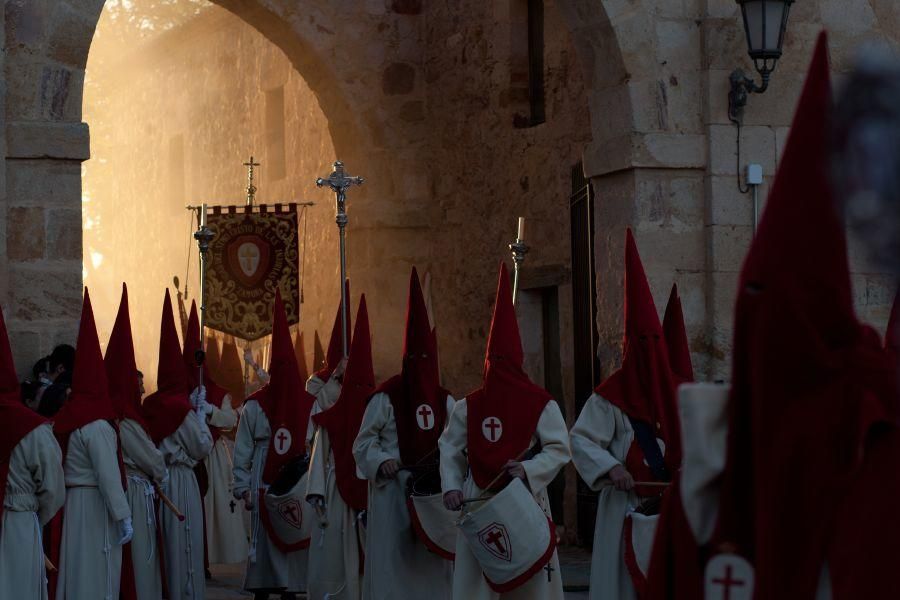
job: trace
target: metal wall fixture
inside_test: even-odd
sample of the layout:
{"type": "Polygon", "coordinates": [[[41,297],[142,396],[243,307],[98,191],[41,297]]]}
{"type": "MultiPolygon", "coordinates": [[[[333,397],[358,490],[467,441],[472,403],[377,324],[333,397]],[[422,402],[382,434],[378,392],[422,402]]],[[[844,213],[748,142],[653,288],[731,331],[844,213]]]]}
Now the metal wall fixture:
{"type": "Polygon", "coordinates": [[[789,13],[794,0],[736,0],[740,6],[748,47],[748,52],[762,80],[759,85],[741,69],[734,70],[730,76],[729,109],[729,118],[736,123],[742,122],[744,108],[751,93],[760,94],[766,91],[778,60],[782,55],[782,49],[789,13]]]}

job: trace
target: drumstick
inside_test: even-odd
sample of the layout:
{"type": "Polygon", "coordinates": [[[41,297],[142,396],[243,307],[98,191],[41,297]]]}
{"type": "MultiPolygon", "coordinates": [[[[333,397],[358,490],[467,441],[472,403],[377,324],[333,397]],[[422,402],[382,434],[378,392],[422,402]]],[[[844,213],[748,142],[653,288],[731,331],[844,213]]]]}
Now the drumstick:
{"type": "Polygon", "coordinates": [[[56,566],[54,565],[46,555],[44,555],[44,564],[46,572],[56,572],[57,570],[56,566]]]}
{"type": "MultiPolygon", "coordinates": [[[[506,474],[504,469],[484,488],[484,490],[479,497],[462,500],[462,504],[485,501],[490,498],[486,496],[490,493],[490,489],[506,474]]],[[[517,462],[523,458],[524,456],[530,449],[530,447],[524,450],[511,461],[513,462],[517,462]]]]}
{"type": "Polygon", "coordinates": [[[156,484],[154,484],[155,491],[163,504],[172,511],[180,522],[185,521],[185,517],[180,511],[174,503],[163,493],[160,487],[156,484]]]}
{"type": "Polygon", "coordinates": [[[403,465],[398,468],[399,471],[415,471],[429,469],[433,468],[438,465],[432,463],[421,465],[420,464],[408,465],[403,465]]]}
{"type": "MultiPolygon", "coordinates": [[[[637,481],[633,483],[635,487],[639,486],[654,487],[666,487],[670,485],[670,482],[643,482],[637,481]]],[[[616,486],[613,482],[609,481],[607,482],[603,482],[600,486],[601,489],[616,486]]],[[[620,490],[623,491],[629,491],[627,490],[620,490]]]]}

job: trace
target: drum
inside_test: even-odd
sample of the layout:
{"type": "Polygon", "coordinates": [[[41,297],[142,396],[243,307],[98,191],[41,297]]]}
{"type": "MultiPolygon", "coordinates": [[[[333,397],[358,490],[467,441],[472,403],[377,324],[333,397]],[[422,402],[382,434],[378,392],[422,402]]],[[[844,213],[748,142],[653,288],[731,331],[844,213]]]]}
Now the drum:
{"type": "Polygon", "coordinates": [[[314,509],[305,500],[308,477],[308,459],[298,459],[284,466],[275,481],[268,489],[259,489],[259,503],[260,519],[274,545],[284,553],[296,552],[309,546],[315,515],[314,509]]]}
{"type": "Polygon", "coordinates": [[[520,479],[513,479],[502,491],[486,501],[471,504],[471,509],[458,520],[458,531],[463,535],[480,566],[487,583],[496,593],[507,593],[526,583],[550,562],[556,548],[555,526],[520,479]]]}
{"type": "Polygon", "coordinates": [[[423,471],[415,471],[407,480],[407,505],[413,529],[420,542],[431,552],[447,560],[454,561],[457,533],[456,522],[459,514],[444,507],[440,476],[437,466],[433,465],[423,471]]]}
{"type": "Polygon", "coordinates": [[[660,514],[646,515],[636,510],[626,515],[623,527],[623,547],[624,561],[639,597],[643,594],[647,584],[647,576],[652,553],[655,533],[660,514]]]}

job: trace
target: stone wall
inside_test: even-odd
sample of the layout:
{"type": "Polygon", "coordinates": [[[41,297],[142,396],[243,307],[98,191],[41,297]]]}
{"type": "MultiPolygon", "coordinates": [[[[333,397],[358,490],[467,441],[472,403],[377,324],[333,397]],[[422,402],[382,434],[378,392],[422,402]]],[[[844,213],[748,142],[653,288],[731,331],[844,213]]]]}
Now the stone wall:
{"type": "MultiPolygon", "coordinates": [[[[521,101],[521,83],[512,77],[521,67],[521,48],[511,33],[520,18],[513,0],[490,3],[401,0],[309,0],[216,0],[279,47],[319,101],[336,151],[354,173],[370,178],[351,198],[350,269],[358,290],[378,290],[370,299],[382,375],[395,369],[399,359],[401,311],[409,265],[415,263],[435,276],[435,312],[447,350],[448,382],[458,394],[473,384],[482,352],[497,259],[501,258],[518,212],[532,218],[535,250],[528,265],[553,270],[565,296],[566,258],[565,173],[580,153],[597,193],[596,246],[601,364],[607,373],[617,365],[621,332],[622,239],[625,226],[634,227],[660,309],[673,280],[680,282],[698,375],[705,378],[727,377],[735,278],[750,239],[750,199],[736,191],[735,130],[725,115],[728,73],[737,65],[750,70],[736,5],[732,0],[561,0],[547,3],[547,125],[517,130],[511,120],[521,101]]],[[[30,356],[72,333],[80,288],[79,236],[72,217],[80,210],[79,163],[87,157],[87,129],[82,125],[81,100],[85,61],[102,0],[9,0],[5,5],[5,106],[7,163],[4,194],[7,258],[2,265],[2,296],[19,356],[30,356]]],[[[742,163],[762,163],[768,186],[784,141],[815,36],[822,27],[830,29],[835,73],[845,72],[854,47],[871,38],[896,42],[900,26],[893,0],[811,0],[794,4],[784,54],[766,95],[751,97],[744,130],[742,163]]],[[[854,280],[862,316],[882,328],[893,289],[889,280],[865,267],[854,247],[854,280]]]]}
{"type": "MultiPolygon", "coordinates": [[[[83,218],[85,284],[90,288],[101,339],[105,344],[114,322],[123,280],[128,283],[138,363],[147,374],[148,390],[155,386],[160,311],[163,291],[175,275],[187,282],[191,299],[199,297],[197,246],[190,236],[196,225],[185,205],[244,205],[248,175],[243,165],[252,153],[262,166],[256,170],[257,204],[315,201],[316,205],[301,213],[300,241],[306,230],[305,291],[301,317],[311,343],[314,328],[333,319],[338,278],[337,235],[333,217],[333,199],[315,187],[315,178],[328,173],[335,154],[326,119],[314,94],[280,49],[239,18],[214,5],[190,21],[148,41],[119,58],[90,56],[83,117],[92,127],[92,158],[84,164],[83,218]]],[[[97,31],[117,26],[103,14],[97,31]]],[[[307,346],[312,361],[312,343],[307,346]]]]}

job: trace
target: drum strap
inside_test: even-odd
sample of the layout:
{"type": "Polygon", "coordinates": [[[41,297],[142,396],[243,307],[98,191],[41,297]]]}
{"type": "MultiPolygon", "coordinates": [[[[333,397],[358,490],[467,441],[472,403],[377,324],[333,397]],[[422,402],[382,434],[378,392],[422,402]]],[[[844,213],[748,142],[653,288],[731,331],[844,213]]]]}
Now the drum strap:
{"type": "Polygon", "coordinates": [[[629,420],[634,430],[635,440],[638,444],[654,477],[659,481],[671,481],[671,475],[664,461],[664,458],[651,425],[645,421],[629,418],[629,420]]]}

